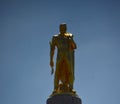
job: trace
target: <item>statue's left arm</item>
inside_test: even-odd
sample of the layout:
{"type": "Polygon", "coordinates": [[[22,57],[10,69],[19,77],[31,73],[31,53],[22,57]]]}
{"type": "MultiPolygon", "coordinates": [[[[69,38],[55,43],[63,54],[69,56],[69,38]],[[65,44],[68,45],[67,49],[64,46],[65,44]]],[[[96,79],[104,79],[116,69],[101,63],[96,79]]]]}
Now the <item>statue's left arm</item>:
{"type": "Polygon", "coordinates": [[[73,34],[70,38],[70,48],[73,50],[77,48],[76,44],[73,38],[73,34]]]}
{"type": "Polygon", "coordinates": [[[54,35],[51,42],[50,40],[50,65],[52,69],[51,74],[55,73],[54,72],[54,68],[53,70],[54,64],[54,59],[53,61],[55,47],[55,38],[54,35]]]}

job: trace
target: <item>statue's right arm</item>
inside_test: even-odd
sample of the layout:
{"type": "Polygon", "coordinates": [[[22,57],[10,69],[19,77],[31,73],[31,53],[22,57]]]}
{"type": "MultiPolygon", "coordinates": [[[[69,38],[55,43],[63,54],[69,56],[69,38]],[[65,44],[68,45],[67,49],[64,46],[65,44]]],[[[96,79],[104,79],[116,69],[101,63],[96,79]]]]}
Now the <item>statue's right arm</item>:
{"type": "Polygon", "coordinates": [[[55,47],[55,38],[53,37],[51,42],[50,43],[50,65],[53,69],[54,65],[54,59],[53,61],[55,47]]]}

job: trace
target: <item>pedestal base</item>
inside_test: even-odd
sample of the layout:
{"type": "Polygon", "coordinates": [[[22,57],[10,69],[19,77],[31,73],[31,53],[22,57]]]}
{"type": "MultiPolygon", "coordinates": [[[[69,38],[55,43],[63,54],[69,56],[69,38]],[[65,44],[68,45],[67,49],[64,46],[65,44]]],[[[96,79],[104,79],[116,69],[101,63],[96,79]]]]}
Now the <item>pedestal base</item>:
{"type": "Polygon", "coordinates": [[[51,97],[47,99],[47,104],[82,104],[82,102],[80,98],[76,95],[66,94],[57,94],[53,96],[51,96],[51,97]]]}

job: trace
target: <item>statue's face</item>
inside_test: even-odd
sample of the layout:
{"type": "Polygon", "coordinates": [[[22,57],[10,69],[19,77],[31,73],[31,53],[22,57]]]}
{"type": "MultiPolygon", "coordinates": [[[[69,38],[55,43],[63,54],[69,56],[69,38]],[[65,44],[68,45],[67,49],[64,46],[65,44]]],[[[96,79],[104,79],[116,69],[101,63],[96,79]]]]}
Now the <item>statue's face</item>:
{"type": "Polygon", "coordinates": [[[65,33],[66,31],[66,25],[65,27],[64,25],[60,27],[60,33],[65,33]]]}

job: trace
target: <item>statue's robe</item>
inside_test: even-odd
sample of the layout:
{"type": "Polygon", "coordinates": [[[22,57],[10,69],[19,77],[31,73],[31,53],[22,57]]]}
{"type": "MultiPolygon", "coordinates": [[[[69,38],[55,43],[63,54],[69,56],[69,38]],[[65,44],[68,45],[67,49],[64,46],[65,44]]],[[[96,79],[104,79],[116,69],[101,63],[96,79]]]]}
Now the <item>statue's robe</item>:
{"type": "Polygon", "coordinates": [[[51,43],[51,53],[53,52],[56,47],[57,47],[57,52],[56,67],[55,75],[54,84],[57,88],[59,84],[59,81],[61,81],[63,85],[64,84],[73,86],[74,78],[74,50],[76,47],[76,45],[73,39],[73,35],[69,33],[67,33],[63,36],[59,35],[61,34],[53,36],[51,43]]]}

